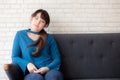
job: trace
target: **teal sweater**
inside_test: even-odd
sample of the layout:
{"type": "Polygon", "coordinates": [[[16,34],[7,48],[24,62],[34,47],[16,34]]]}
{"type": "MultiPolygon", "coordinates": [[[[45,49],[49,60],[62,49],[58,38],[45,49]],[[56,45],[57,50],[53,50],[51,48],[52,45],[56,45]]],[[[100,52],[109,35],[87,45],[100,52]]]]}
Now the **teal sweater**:
{"type": "Polygon", "coordinates": [[[58,48],[58,47],[54,38],[51,34],[47,34],[47,41],[45,47],[41,50],[40,55],[41,56],[35,57],[34,57],[31,55],[33,51],[34,52],[36,50],[35,46],[29,47],[27,48],[26,46],[29,44],[33,43],[35,41],[30,38],[29,37],[27,34],[27,30],[20,30],[19,32],[18,30],[14,39],[12,51],[12,62],[18,64],[24,73],[25,73],[27,64],[30,63],[30,62],[34,64],[38,69],[42,67],[47,67],[51,70],[59,70],[59,68],[61,64],[60,54],[58,48]]]}

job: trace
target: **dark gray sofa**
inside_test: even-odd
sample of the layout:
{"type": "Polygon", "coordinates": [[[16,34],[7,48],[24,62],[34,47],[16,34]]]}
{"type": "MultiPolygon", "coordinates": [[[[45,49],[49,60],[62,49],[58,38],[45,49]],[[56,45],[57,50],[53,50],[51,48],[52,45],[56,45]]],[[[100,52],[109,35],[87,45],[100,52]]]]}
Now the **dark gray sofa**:
{"type": "MultiPolygon", "coordinates": [[[[120,33],[101,33],[97,34],[53,34],[58,44],[61,54],[62,61],[61,70],[63,72],[65,80],[120,80],[120,33]]],[[[21,69],[15,64],[6,64],[5,63],[4,68],[10,80],[22,80],[23,75],[21,69]],[[16,69],[16,73],[15,71],[16,69]]]]}

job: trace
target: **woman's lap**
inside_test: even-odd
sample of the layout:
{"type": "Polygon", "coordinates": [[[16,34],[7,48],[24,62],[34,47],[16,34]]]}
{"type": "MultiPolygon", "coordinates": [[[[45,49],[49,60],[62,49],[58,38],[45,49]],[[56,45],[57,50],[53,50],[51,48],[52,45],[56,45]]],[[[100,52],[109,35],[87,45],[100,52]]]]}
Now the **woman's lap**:
{"type": "Polygon", "coordinates": [[[24,79],[25,80],[44,80],[42,75],[35,73],[29,73],[31,74],[27,74],[24,79]]]}
{"type": "Polygon", "coordinates": [[[59,71],[53,70],[48,71],[45,75],[41,75],[36,73],[31,73],[25,76],[24,80],[63,80],[63,76],[61,72],[59,71]]]}
{"type": "Polygon", "coordinates": [[[45,80],[63,80],[63,76],[61,72],[56,70],[52,70],[48,72],[45,74],[45,80]]]}

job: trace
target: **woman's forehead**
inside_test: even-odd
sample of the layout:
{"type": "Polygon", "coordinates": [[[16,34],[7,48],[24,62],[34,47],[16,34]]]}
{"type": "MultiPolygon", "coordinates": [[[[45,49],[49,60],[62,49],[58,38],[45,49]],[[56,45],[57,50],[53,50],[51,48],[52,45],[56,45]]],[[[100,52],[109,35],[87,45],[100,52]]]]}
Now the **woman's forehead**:
{"type": "Polygon", "coordinates": [[[37,17],[41,18],[41,13],[37,13],[35,17],[37,17]]]}

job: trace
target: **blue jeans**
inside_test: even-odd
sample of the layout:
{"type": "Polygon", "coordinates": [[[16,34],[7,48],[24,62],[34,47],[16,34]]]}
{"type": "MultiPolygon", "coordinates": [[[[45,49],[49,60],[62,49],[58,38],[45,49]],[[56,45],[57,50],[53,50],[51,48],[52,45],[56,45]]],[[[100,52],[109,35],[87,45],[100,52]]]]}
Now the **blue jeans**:
{"type": "Polygon", "coordinates": [[[24,80],[63,80],[63,76],[61,72],[59,71],[53,70],[48,71],[45,75],[43,75],[35,73],[31,73],[25,76],[24,80]]]}

